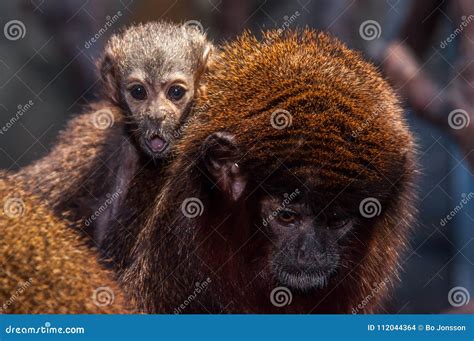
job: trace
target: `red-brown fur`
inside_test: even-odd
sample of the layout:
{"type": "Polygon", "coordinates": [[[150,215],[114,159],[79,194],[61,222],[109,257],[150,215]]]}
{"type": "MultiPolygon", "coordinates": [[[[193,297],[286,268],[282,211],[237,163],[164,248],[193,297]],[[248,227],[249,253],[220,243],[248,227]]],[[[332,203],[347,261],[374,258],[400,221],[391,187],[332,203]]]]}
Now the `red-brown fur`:
{"type": "Polygon", "coordinates": [[[155,204],[154,213],[142,231],[134,253],[135,262],[121,278],[140,308],[148,312],[172,312],[192,293],[196,283],[211,278],[210,287],[186,307],[185,312],[202,312],[349,313],[370,296],[361,312],[372,312],[387,295],[387,290],[397,278],[399,260],[412,225],[414,195],[413,184],[416,171],[413,139],[402,116],[402,111],[393,92],[374,67],[334,38],[309,30],[301,32],[268,33],[261,42],[248,33],[226,46],[207,78],[207,97],[200,99],[200,114],[187,128],[183,137],[176,147],[177,158],[168,171],[168,179],[155,204]],[[278,309],[270,303],[270,291],[278,285],[266,269],[268,240],[255,212],[260,196],[275,188],[283,192],[302,187],[310,189],[309,195],[324,207],[334,200],[351,214],[358,214],[359,203],[366,197],[376,197],[382,205],[381,215],[372,219],[361,219],[345,246],[347,251],[336,276],[331,278],[326,288],[307,293],[293,292],[293,302],[288,306],[278,309]],[[222,131],[233,134],[239,148],[237,161],[248,182],[241,200],[234,204],[227,202],[201,163],[202,143],[210,134],[222,131]],[[188,197],[198,197],[204,204],[203,216],[193,219],[185,218],[180,209],[181,203],[188,197]],[[274,129],[270,123],[271,114],[278,109],[287,110],[292,116],[292,125],[282,130],[274,129]],[[389,282],[377,294],[373,294],[374,284],[389,282]]]}
{"type": "Polygon", "coordinates": [[[113,279],[113,274],[99,266],[97,253],[84,244],[84,240],[62,220],[55,217],[39,198],[19,188],[15,183],[0,178],[0,195],[4,209],[0,211],[0,274],[0,313],[56,314],[115,313],[125,313],[130,312],[124,295],[113,279]]]}

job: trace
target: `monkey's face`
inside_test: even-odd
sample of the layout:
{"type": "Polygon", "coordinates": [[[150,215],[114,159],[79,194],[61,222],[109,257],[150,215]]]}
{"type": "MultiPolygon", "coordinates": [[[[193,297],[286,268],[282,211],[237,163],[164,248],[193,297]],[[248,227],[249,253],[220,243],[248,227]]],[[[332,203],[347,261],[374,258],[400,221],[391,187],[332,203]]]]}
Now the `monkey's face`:
{"type": "Polygon", "coordinates": [[[134,72],[128,77],[123,87],[123,96],[129,110],[129,120],[133,127],[133,133],[141,149],[152,158],[159,158],[163,157],[168,153],[169,147],[175,137],[177,130],[190,106],[190,104],[194,96],[194,81],[193,76],[178,72],[163,75],[158,79],[149,77],[141,72],[134,72]]]}
{"type": "Polygon", "coordinates": [[[201,32],[187,25],[179,25],[152,22],[147,24],[132,26],[120,34],[112,36],[107,45],[99,66],[106,98],[111,99],[114,105],[118,105],[125,111],[127,127],[136,146],[152,158],[161,158],[168,154],[170,145],[180,134],[176,131],[184,121],[194,97],[201,75],[207,68],[208,58],[213,47],[201,32]]]}
{"type": "Polygon", "coordinates": [[[340,242],[353,227],[354,220],[349,216],[343,214],[340,210],[329,208],[322,210],[317,210],[311,207],[308,202],[300,201],[296,203],[282,204],[282,200],[272,197],[265,197],[261,202],[261,211],[264,224],[269,230],[269,234],[272,238],[271,251],[269,256],[271,271],[276,279],[282,284],[291,288],[305,291],[325,286],[330,276],[337,271],[342,251],[340,242]]]}
{"type": "MultiPolygon", "coordinates": [[[[249,221],[238,222],[240,230],[246,224],[250,227],[248,234],[249,239],[255,231],[260,237],[263,252],[257,257],[262,260],[263,270],[281,284],[296,290],[306,291],[324,287],[332,276],[336,274],[347,258],[347,246],[351,244],[350,232],[355,228],[358,217],[352,196],[346,195],[337,200],[337,194],[344,190],[344,186],[332,185],[332,192],[320,184],[333,183],[330,178],[320,177],[320,181],[316,181],[317,172],[314,168],[291,169],[291,163],[280,167],[269,174],[260,174],[245,170],[257,161],[253,159],[248,163],[241,153],[243,149],[232,134],[220,132],[210,135],[203,143],[202,155],[205,167],[209,172],[209,176],[220,190],[220,194],[223,200],[230,200],[230,206],[240,199],[245,207],[243,216],[249,221]],[[304,192],[298,189],[303,184],[304,192]],[[252,226],[258,226],[258,230],[254,230],[252,226]]],[[[256,271],[261,272],[260,266],[256,271]]]]}

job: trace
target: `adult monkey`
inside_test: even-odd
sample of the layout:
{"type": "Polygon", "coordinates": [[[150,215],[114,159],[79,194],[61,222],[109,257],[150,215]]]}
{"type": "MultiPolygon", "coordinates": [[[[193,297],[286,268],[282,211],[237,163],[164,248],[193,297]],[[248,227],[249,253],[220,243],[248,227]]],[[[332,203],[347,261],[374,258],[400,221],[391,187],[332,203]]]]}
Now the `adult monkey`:
{"type": "Polygon", "coordinates": [[[169,169],[165,187],[156,200],[154,212],[143,229],[134,251],[134,262],[121,278],[139,307],[147,312],[171,312],[177,308],[184,312],[254,312],[333,313],[372,312],[386,295],[387,289],[397,277],[398,264],[412,223],[416,166],[413,139],[402,116],[402,111],[392,91],[373,66],[335,39],[323,33],[306,30],[301,32],[267,33],[261,42],[248,33],[227,45],[207,79],[207,98],[200,99],[201,113],[187,126],[182,140],[176,146],[177,158],[169,169]],[[206,279],[209,285],[191,300],[195,284],[206,279]],[[282,302],[277,290],[283,290],[287,299],[282,302]]]}

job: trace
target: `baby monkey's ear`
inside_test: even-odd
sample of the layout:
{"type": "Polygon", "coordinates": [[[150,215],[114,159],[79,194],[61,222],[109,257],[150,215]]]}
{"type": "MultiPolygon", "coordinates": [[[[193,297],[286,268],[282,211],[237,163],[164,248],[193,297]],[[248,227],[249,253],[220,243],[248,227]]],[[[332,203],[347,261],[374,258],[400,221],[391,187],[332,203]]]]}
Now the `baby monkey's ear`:
{"type": "Polygon", "coordinates": [[[107,48],[98,63],[99,76],[101,80],[103,93],[105,97],[110,99],[113,103],[118,103],[119,99],[119,86],[118,82],[115,58],[112,52],[107,48]]]}
{"type": "MultiPolygon", "coordinates": [[[[213,61],[216,54],[216,47],[212,43],[205,41],[203,49],[199,68],[197,71],[197,79],[199,82],[202,76],[211,66],[213,61]]],[[[207,94],[207,88],[205,82],[200,82],[197,90],[198,96],[202,97],[207,94]]]]}
{"type": "Polygon", "coordinates": [[[211,58],[210,57],[212,53],[215,53],[215,47],[209,42],[205,44],[202,57],[202,66],[203,64],[204,68],[207,68],[208,64],[211,62],[211,58]]]}

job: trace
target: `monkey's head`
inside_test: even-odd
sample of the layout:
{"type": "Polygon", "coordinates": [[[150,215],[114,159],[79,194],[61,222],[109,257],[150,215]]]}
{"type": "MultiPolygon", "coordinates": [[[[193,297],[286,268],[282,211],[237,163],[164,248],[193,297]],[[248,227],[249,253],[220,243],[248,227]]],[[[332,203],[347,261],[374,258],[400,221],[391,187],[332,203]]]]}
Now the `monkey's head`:
{"type": "MultiPolygon", "coordinates": [[[[258,259],[257,273],[263,274],[292,289],[304,291],[325,287],[333,275],[352,258],[350,247],[354,229],[361,228],[360,224],[371,224],[363,221],[359,211],[359,202],[364,199],[365,191],[361,189],[350,188],[349,180],[337,179],[338,174],[325,173],[324,163],[331,162],[326,156],[322,157],[311,153],[311,148],[323,149],[322,145],[316,146],[309,136],[293,139],[293,147],[276,148],[285,141],[272,140],[256,140],[266,135],[261,134],[252,141],[252,145],[241,144],[235,134],[224,132],[213,133],[204,140],[202,155],[203,167],[209,173],[205,176],[211,179],[205,192],[219,190],[211,195],[230,209],[225,210],[225,218],[232,207],[243,207],[239,213],[241,220],[236,219],[236,229],[243,233],[243,240],[252,239],[247,245],[251,250],[247,256],[251,255],[250,263],[258,259]]],[[[388,196],[391,191],[382,187],[378,189],[366,183],[366,189],[372,188],[371,194],[380,198],[388,196]]],[[[212,225],[229,227],[228,223],[220,217],[212,225]]],[[[220,211],[211,203],[205,208],[213,212],[220,211]]],[[[233,230],[228,232],[233,236],[237,232],[233,230]]],[[[342,162],[336,158],[335,162],[342,162]]],[[[237,243],[236,248],[242,246],[237,243]]]]}
{"type": "MultiPolygon", "coordinates": [[[[255,272],[266,274],[280,284],[296,290],[306,291],[327,286],[333,280],[343,278],[352,267],[371,251],[382,253],[367,258],[374,261],[393,259],[403,249],[404,227],[398,227],[400,214],[408,220],[413,210],[405,208],[413,201],[411,186],[415,172],[413,139],[406,125],[396,97],[389,86],[372,66],[337,40],[321,33],[306,31],[280,35],[268,34],[261,42],[247,35],[224,49],[220,59],[221,68],[209,74],[207,94],[210,105],[206,124],[193,139],[203,139],[201,155],[207,173],[203,181],[210,187],[204,187],[201,197],[211,192],[217,203],[227,202],[230,207],[244,207],[237,212],[235,229],[244,235],[245,246],[252,249],[245,254],[249,265],[259,259],[261,267],[255,272]],[[371,250],[381,242],[376,235],[385,234],[387,249],[371,250]],[[221,89],[232,89],[231,93],[222,93],[221,89]],[[238,219],[246,215],[247,222],[238,219]]],[[[211,225],[230,230],[226,208],[223,218],[211,225]]],[[[218,215],[212,203],[206,208],[210,215],[218,215]]]]}
{"type": "Polygon", "coordinates": [[[186,25],[178,25],[162,22],[153,22],[130,27],[123,32],[112,36],[107,45],[99,66],[104,88],[104,95],[128,114],[125,121],[133,138],[140,149],[153,158],[161,158],[168,153],[170,144],[175,140],[179,126],[185,119],[195,95],[198,90],[200,77],[207,67],[208,59],[212,46],[206,39],[205,35],[192,26],[186,25]]]}

